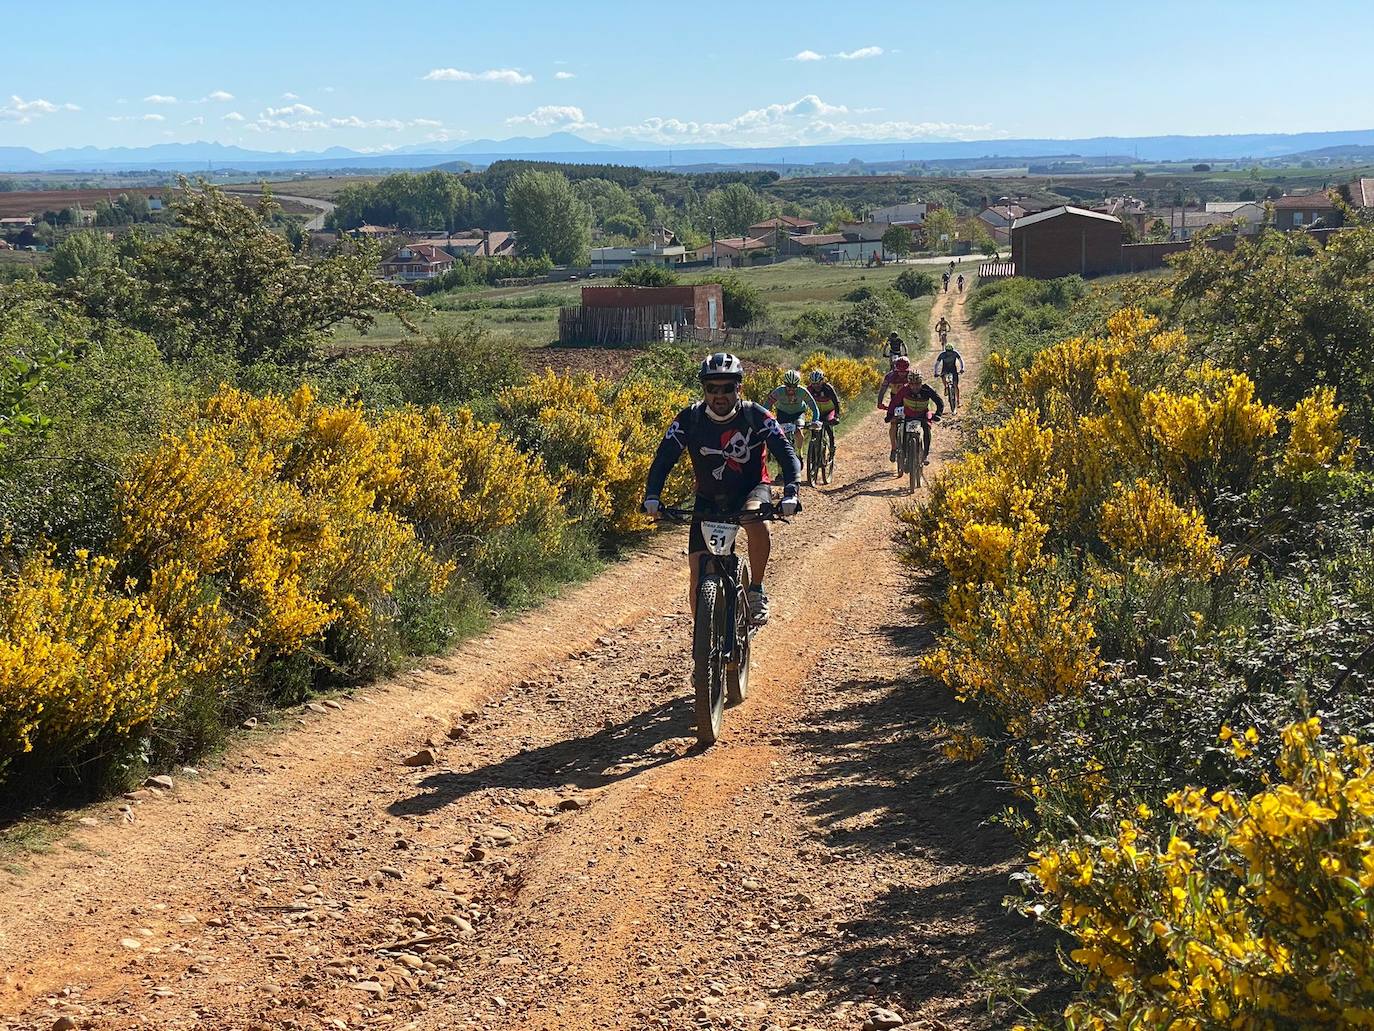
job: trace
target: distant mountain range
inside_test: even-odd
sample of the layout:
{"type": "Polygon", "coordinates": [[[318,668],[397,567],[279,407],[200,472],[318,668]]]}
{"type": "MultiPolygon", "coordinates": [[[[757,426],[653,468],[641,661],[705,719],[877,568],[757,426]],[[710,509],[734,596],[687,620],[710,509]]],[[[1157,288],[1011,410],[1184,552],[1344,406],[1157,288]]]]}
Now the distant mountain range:
{"type": "Polygon", "coordinates": [[[865,162],[926,161],[1006,158],[1010,164],[1023,164],[1032,159],[1073,155],[1089,159],[1111,155],[1129,155],[1141,161],[1227,161],[1321,154],[1363,153],[1374,144],[1373,129],[1317,133],[946,141],[876,142],[858,140],[819,145],[755,148],[702,145],[646,148],[639,142],[616,144],[590,142],[570,133],[451,144],[417,144],[382,153],[365,153],[337,146],[319,152],[268,152],[209,142],[160,144],[146,147],[70,148],[41,152],[21,147],[0,147],[0,173],[132,171],[150,169],[187,172],[232,168],[250,171],[413,169],[460,162],[480,167],[510,157],[567,162],[595,162],[652,167],[843,164],[855,159],[865,162]]]}

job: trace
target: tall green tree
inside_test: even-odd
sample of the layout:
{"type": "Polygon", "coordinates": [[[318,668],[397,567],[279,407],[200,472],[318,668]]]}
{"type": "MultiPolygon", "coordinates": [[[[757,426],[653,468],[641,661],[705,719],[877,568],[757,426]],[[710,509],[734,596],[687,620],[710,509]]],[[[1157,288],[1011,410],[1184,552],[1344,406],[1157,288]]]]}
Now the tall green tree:
{"type": "Polygon", "coordinates": [[[134,247],[120,266],[99,277],[97,284],[79,283],[72,291],[94,316],[108,316],[151,335],[169,358],[202,353],[227,355],[242,363],[268,359],[287,363],[301,361],[342,322],[365,330],[381,312],[403,315],[417,304],[411,293],[375,277],[380,256],[374,244],[363,242],[315,263],[303,261],[272,225],[276,208],[266,196],[258,211],[204,183],[194,187],[188,184],[174,206],[179,228],[134,247]]]}
{"type": "Polygon", "coordinates": [[[738,236],[744,234],[750,226],[766,219],[769,214],[768,204],[757,192],[746,183],[736,182],[711,192],[706,199],[707,213],[715,219],[717,234],[721,236],[738,236]]]}
{"type": "Polygon", "coordinates": [[[913,238],[910,229],[904,226],[892,225],[882,234],[881,242],[884,250],[900,257],[910,252],[913,248],[913,238]]]}
{"type": "Polygon", "coordinates": [[[565,176],[557,172],[525,171],[516,175],[506,188],[506,208],[509,221],[516,232],[520,253],[530,256],[546,256],[558,264],[580,264],[586,261],[590,242],[591,215],[589,207],[577,194],[565,176]]]}
{"type": "Polygon", "coordinates": [[[63,282],[82,277],[99,269],[113,265],[116,260],[116,249],[112,241],[102,232],[86,230],[73,233],[67,237],[54,249],[51,270],[54,281],[63,282]]]}
{"type": "Polygon", "coordinates": [[[944,207],[928,212],[924,220],[924,227],[929,248],[938,252],[945,252],[951,247],[957,232],[957,223],[951,211],[944,207]]]}

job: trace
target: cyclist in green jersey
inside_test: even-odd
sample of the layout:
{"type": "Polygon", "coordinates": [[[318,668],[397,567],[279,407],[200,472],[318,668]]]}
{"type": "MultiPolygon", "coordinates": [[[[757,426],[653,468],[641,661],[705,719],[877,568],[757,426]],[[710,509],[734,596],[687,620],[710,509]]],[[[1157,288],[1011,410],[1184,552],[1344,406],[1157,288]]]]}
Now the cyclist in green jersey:
{"type": "Polygon", "coordinates": [[[773,390],[764,402],[764,406],[773,412],[789,442],[794,442],[794,436],[806,423],[808,413],[812,422],[820,422],[820,410],[815,400],[807,389],[801,385],[801,373],[796,370],[789,370],[784,375],[783,384],[773,390]]]}

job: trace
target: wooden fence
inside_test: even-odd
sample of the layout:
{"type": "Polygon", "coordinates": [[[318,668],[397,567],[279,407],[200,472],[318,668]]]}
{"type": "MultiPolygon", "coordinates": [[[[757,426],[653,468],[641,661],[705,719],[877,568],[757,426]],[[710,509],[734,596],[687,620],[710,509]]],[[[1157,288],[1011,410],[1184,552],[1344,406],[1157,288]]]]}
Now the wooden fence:
{"type": "Polygon", "coordinates": [[[688,310],[678,304],[640,307],[592,307],[582,306],[561,308],[559,315],[559,344],[590,344],[609,346],[640,344],[675,339],[689,324],[688,310]]]}
{"type": "Polygon", "coordinates": [[[723,345],[726,349],[735,351],[743,349],[769,346],[780,347],[784,343],[779,333],[771,331],[756,331],[732,329],[713,329],[689,327],[681,331],[681,338],[714,345],[723,345]]]}

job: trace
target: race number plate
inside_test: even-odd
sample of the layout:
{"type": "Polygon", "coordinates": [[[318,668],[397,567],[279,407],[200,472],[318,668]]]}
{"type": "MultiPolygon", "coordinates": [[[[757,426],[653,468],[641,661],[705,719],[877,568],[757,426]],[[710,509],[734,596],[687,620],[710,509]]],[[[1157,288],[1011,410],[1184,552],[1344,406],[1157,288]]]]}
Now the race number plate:
{"type": "Polygon", "coordinates": [[[703,534],[708,550],[713,554],[719,556],[727,556],[733,553],[735,541],[739,530],[738,524],[707,521],[703,520],[702,525],[703,534]]]}
{"type": "Polygon", "coordinates": [[[923,420],[915,419],[906,421],[906,433],[915,433],[920,432],[923,420]]]}

